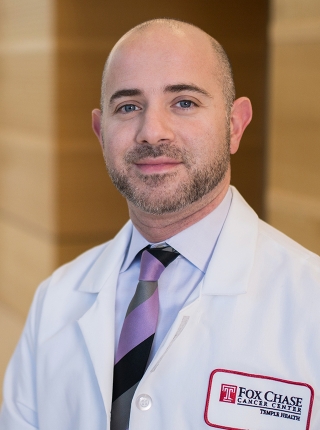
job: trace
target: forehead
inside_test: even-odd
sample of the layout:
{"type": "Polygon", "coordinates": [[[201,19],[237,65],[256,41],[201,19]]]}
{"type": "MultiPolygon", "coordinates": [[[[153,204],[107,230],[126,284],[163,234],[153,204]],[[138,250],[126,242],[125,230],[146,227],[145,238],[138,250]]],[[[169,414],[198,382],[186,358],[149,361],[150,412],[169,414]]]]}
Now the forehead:
{"type": "Polygon", "coordinates": [[[157,28],[149,31],[138,32],[120,41],[111,54],[107,65],[104,84],[106,95],[122,88],[135,88],[159,90],[168,85],[178,82],[191,83],[201,86],[209,87],[217,85],[216,71],[217,61],[210,41],[207,35],[199,31],[173,31],[161,28],[157,28]]]}

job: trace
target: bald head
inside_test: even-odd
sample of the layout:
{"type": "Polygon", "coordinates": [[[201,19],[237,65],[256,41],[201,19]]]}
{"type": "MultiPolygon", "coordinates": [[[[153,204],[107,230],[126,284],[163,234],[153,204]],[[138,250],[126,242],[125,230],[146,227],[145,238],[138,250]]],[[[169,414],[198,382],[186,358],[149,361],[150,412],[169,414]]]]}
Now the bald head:
{"type": "MultiPolygon", "coordinates": [[[[167,19],[163,18],[146,21],[129,30],[116,44],[110,53],[105,65],[103,73],[101,97],[101,110],[103,110],[105,99],[107,84],[107,77],[110,65],[115,54],[125,46],[132,44],[140,39],[147,39],[150,35],[156,31],[178,37],[184,40],[187,45],[191,39],[196,40],[200,51],[201,46],[205,44],[209,44],[212,55],[211,59],[209,54],[205,60],[212,63],[213,67],[213,78],[219,81],[225,102],[226,112],[228,118],[235,98],[235,89],[231,66],[226,53],[220,43],[213,38],[198,27],[192,24],[173,19],[167,19]]],[[[157,45],[153,49],[158,50],[157,45]]]]}

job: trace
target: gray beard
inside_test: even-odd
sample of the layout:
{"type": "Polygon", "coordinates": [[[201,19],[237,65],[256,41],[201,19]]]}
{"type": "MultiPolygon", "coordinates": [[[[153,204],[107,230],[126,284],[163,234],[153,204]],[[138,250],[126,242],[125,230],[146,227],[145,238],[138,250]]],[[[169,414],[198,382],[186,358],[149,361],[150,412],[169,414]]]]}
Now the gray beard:
{"type": "Polygon", "coordinates": [[[175,180],[176,172],[171,173],[147,175],[137,174],[136,176],[145,186],[143,190],[131,183],[127,172],[120,172],[106,163],[109,174],[113,183],[122,195],[129,201],[144,212],[157,215],[176,212],[199,200],[215,188],[224,178],[228,170],[230,163],[229,139],[227,139],[219,153],[215,154],[214,158],[211,162],[206,164],[200,169],[192,170],[192,161],[185,151],[179,149],[170,144],[165,143],[155,146],[147,144],[139,146],[126,154],[124,161],[128,167],[134,163],[144,158],[149,157],[156,158],[162,156],[167,156],[183,162],[189,173],[189,178],[177,186],[173,195],[164,195],[165,185],[175,180]],[[157,196],[157,190],[160,191],[157,196]]]}

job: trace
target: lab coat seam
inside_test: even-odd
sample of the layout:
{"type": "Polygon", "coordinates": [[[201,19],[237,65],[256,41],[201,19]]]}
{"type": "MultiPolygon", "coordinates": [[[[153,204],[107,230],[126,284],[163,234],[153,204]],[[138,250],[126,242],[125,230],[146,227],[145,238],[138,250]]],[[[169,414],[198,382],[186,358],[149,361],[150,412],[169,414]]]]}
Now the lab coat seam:
{"type": "Polygon", "coordinates": [[[184,329],[187,324],[190,317],[188,316],[183,316],[182,320],[179,326],[177,331],[172,339],[166,349],[155,364],[153,368],[151,369],[151,373],[152,373],[156,370],[163,358],[171,347],[172,345],[175,341],[180,335],[184,329]]]}
{"type": "Polygon", "coordinates": [[[37,422],[36,423],[32,422],[30,422],[30,419],[28,419],[19,407],[20,404],[23,408],[24,408],[30,411],[34,416],[34,420],[37,421],[36,417],[36,410],[35,410],[27,405],[23,402],[18,399],[16,400],[19,410],[20,414],[24,417],[22,418],[28,422],[28,424],[29,424],[33,426],[36,425],[38,426],[37,422]]]}

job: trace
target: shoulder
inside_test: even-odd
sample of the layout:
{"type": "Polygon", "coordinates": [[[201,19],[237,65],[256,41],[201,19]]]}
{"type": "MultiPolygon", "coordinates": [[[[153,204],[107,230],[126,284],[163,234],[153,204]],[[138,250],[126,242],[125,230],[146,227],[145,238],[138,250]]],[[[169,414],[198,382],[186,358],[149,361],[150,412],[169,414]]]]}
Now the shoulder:
{"type": "Polygon", "coordinates": [[[79,294],[79,288],[94,266],[99,258],[110,245],[110,241],[93,248],[85,252],[73,260],[55,270],[52,274],[38,286],[30,309],[28,318],[34,331],[40,325],[40,321],[52,319],[52,327],[56,324],[54,320],[58,321],[57,315],[64,315],[64,319],[68,313],[72,314],[74,308],[86,306],[86,302],[90,304],[88,295],[83,294],[79,294]]]}
{"type": "Polygon", "coordinates": [[[291,294],[296,291],[299,297],[301,292],[310,293],[312,297],[317,297],[320,301],[320,257],[302,246],[278,230],[259,219],[255,213],[234,188],[233,191],[234,198],[230,212],[230,221],[226,224],[228,231],[225,242],[229,243],[225,257],[232,255],[232,266],[238,267],[240,263],[247,269],[238,273],[244,273],[251,281],[250,285],[255,286],[260,290],[265,288],[268,294],[281,292],[291,294]]]}
{"type": "Polygon", "coordinates": [[[263,259],[264,266],[274,266],[278,263],[287,264],[291,263],[307,265],[314,268],[317,272],[320,267],[320,257],[307,249],[275,228],[258,218],[257,214],[253,210],[245,201],[236,189],[232,186],[233,198],[232,206],[230,211],[233,227],[232,231],[234,235],[242,238],[238,242],[239,252],[246,245],[247,248],[249,241],[252,245],[250,251],[256,255],[255,260],[259,254],[263,259]]]}
{"type": "Polygon", "coordinates": [[[86,293],[96,293],[100,291],[105,281],[115,269],[119,271],[130,240],[132,229],[132,225],[129,221],[113,239],[88,250],[73,260],[56,269],[52,274],[39,288],[43,290],[41,297],[50,295],[52,299],[65,299],[70,295],[75,296],[80,292],[82,296],[86,293]]]}
{"type": "Polygon", "coordinates": [[[34,333],[38,333],[37,337],[40,340],[46,339],[54,333],[58,332],[61,328],[79,319],[93,304],[96,299],[98,293],[105,288],[112,292],[116,285],[116,279],[122,264],[131,235],[132,227],[130,223],[127,223],[114,239],[93,248],[85,252],[70,262],[60,267],[46,280],[37,289],[29,315],[29,319],[34,333]]]}
{"type": "Polygon", "coordinates": [[[320,299],[320,257],[305,248],[287,236],[271,226],[260,220],[259,222],[257,241],[255,256],[251,280],[251,286],[257,286],[265,303],[270,299],[275,306],[280,306],[281,302],[285,304],[282,309],[299,309],[299,314],[306,316],[305,311],[309,310],[308,314],[310,318],[316,318],[319,313],[317,309],[313,309],[320,299]]]}
{"type": "Polygon", "coordinates": [[[259,222],[257,248],[261,247],[263,251],[273,253],[268,255],[274,263],[278,261],[283,263],[291,261],[298,265],[301,264],[313,267],[316,271],[320,272],[320,257],[316,254],[307,249],[286,235],[260,219],[259,222]]]}
{"type": "Polygon", "coordinates": [[[111,240],[104,243],[94,247],[86,251],[77,257],[73,260],[61,266],[53,272],[50,278],[50,283],[54,284],[58,283],[62,281],[67,281],[72,279],[74,283],[80,284],[95,264],[99,258],[108,248],[112,244],[112,240],[111,240]]]}
{"type": "Polygon", "coordinates": [[[72,261],[58,268],[51,276],[51,284],[67,283],[72,284],[74,289],[76,289],[85,283],[86,286],[83,291],[87,288],[89,292],[98,292],[98,289],[93,289],[92,284],[96,284],[100,282],[102,277],[107,276],[111,269],[121,266],[125,254],[132,234],[132,224],[129,220],[114,238],[85,252],[72,261]]]}

